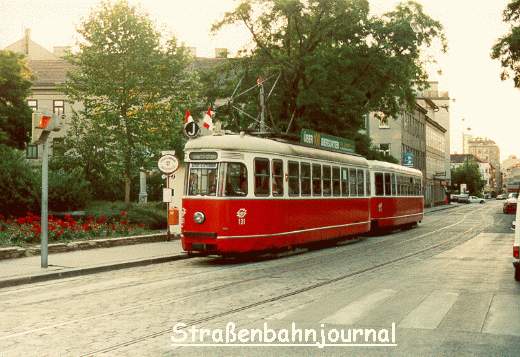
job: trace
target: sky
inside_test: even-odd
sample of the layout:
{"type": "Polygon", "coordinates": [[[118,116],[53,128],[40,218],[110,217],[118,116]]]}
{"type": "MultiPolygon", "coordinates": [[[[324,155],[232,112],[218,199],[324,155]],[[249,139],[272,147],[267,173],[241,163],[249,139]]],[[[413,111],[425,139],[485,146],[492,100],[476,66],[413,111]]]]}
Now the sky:
{"type": "MultiPolygon", "coordinates": [[[[452,101],[450,105],[451,133],[451,151],[461,153],[462,131],[471,128],[472,135],[489,137],[500,146],[502,160],[511,154],[520,155],[520,142],[517,138],[520,127],[519,115],[520,89],[515,89],[511,80],[500,81],[500,63],[490,58],[491,48],[496,39],[505,34],[508,28],[502,21],[502,12],[509,0],[482,1],[468,0],[417,0],[424,6],[425,12],[443,24],[448,41],[448,53],[431,50],[439,64],[431,69],[431,78],[439,82],[439,89],[448,91],[452,101]],[[441,76],[436,72],[441,69],[441,76]]],[[[150,16],[164,37],[175,36],[187,46],[196,47],[198,56],[214,57],[214,48],[223,47],[230,49],[231,55],[251,40],[244,28],[229,28],[216,35],[210,35],[210,26],[222,17],[225,12],[234,8],[236,0],[128,0],[150,16]]],[[[24,28],[30,28],[32,40],[52,51],[53,46],[74,45],[78,39],[76,28],[97,4],[99,0],[0,0],[0,49],[20,39],[23,35],[24,28]]],[[[372,13],[380,14],[390,10],[400,1],[394,0],[369,0],[372,13]]]]}

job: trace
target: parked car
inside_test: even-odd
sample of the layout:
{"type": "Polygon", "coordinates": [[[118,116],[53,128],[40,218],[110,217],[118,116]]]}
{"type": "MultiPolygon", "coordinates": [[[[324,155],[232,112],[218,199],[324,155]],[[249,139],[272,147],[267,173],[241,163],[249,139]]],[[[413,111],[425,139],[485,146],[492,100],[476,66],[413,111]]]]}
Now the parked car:
{"type": "Polygon", "coordinates": [[[462,194],[458,195],[458,197],[457,202],[462,203],[470,203],[469,201],[469,197],[471,197],[467,194],[462,194]]]}
{"type": "Polygon", "coordinates": [[[469,202],[467,203],[478,203],[482,204],[486,202],[485,201],[483,198],[480,198],[476,196],[469,196],[468,200],[469,202]]]}
{"type": "Polygon", "coordinates": [[[503,207],[503,213],[508,214],[514,214],[516,213],[517,203],[517,198],[511,197],[513,198],[509,198],[504,202],[503,207]]]}
{"type": "Polygon", "coordinates": [[[508,197],[504,194],[500,194],[496,196],[496,200],[504,200],[508,197]]]}

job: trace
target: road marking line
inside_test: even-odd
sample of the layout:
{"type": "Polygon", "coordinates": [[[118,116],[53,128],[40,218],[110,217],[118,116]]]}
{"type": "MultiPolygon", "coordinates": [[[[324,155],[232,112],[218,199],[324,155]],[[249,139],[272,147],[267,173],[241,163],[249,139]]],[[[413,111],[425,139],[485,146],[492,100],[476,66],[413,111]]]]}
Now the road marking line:
{"type": "Polygon", "coordinates": [[[441,322],[456,301],[459,295],[458,293],[448,292],[435,292],[431,294],[402,320],[399,325],[400,328],[435,329],[441,322]]]}
{"type": "Polygon", "coordinates": [[[349,325],[358,321],[362,316],[378,306],[379,304],[396,294],[396,291],[391,289],[383,289],[365,296],[351,303],[339,310],[335,313],[321,320],[320,322],[325,323],[349,325]]]}

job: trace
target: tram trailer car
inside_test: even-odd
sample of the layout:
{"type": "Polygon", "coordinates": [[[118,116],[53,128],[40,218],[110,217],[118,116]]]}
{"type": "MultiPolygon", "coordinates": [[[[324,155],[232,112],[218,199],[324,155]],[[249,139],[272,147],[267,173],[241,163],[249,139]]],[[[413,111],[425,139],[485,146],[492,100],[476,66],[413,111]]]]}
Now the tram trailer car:
{"type": "MultiPolygon", "coordinates": [[[[375,191],[370,171],[370,162],[361,156],[333,152],[275,140],[255,137],[243,135],[206,136],[191,140],[185,146],[185,161],[187,165],[183,206],[182,244],[185,251],[207,254],[230,255],[286,249],[313,242],[340,238],[368,232],[371,226],[372,197],[370,193],[375,191]]],[[[409,206],[396,203],[404,197],[377,197],[383,204],[384,209],[377,217],[377,225],[402,224],[410,222],[396,217],[389,219],[385,214],[397,216],[409,211],[409,206]]],[[[394,172],[398,169],[385,167],[385,172],[394,172]]],[[[420,220],[421,214],[414,218],[420,220]]]]}
{"type": "Polygon", "coordinates": [[[418,170],[391,163],[378,161],[369,161],[370,179],[373,184],[370,202],[371,230],[377,230],[392,229],[396,227],[410,227],[414,226],[423,219],[424,198],[422,192],[422,173],[418,170]]]}

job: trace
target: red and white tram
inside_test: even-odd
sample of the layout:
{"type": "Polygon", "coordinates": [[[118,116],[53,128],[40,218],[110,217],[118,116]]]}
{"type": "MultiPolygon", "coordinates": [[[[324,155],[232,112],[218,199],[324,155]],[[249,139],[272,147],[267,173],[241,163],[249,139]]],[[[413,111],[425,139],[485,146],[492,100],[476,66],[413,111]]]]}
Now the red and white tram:
{"type": "Polygon", "coordinates": [[[420,178],[420,171],[393,166],[378,162],[371,162],[360,156],[328,151],[272,139],[241,135],[206,136],[191,140],[185,146],[186,178],[183,205],[182,243],[184,251],[225,255],[278,250],[322,240],[328,240],[368,232],[372,222],[379,227],[414,223],[422,219],[422,198],[403,181],[405,177],[420,178]],[[375,186],[380,173],[388,173],[404,186],[387,196],[377,197],[370,194],[378,192],[375,186]]]}

